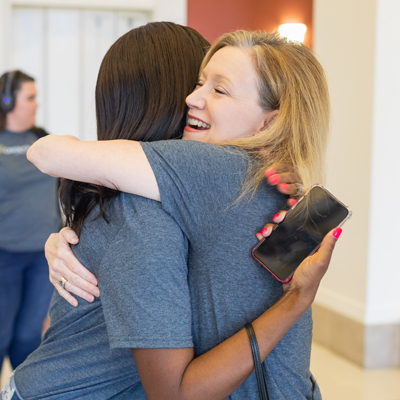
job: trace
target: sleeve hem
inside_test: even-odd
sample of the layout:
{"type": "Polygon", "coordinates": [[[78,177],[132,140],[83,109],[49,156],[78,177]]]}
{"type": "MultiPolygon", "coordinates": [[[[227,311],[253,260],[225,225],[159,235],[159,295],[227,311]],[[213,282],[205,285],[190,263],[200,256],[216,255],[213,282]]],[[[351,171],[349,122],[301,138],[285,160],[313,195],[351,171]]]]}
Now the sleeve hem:
{"type": "Polygon", "coordinates": [[[138,338],[110,339],[110,348],[114,349],[119,348],[193,348],[193,341],[191,337],[183,337],[181,338],[138,338]]]}

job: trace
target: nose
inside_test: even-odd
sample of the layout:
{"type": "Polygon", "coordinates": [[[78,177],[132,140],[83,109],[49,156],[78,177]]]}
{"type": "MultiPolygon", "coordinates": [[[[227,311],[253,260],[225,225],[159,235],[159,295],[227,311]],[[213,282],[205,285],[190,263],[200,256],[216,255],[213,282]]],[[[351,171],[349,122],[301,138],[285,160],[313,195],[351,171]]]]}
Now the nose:
{"type": "Polygon", "coordinates": [[[204,109],[205,105],[205,101],[204,94],[202,90],[202,87],[198,87],[200,88],[194,90],[191,94],[188,95],[186,99],[186,103],[190,109],[200,109],[198,110],[204,109]]]}

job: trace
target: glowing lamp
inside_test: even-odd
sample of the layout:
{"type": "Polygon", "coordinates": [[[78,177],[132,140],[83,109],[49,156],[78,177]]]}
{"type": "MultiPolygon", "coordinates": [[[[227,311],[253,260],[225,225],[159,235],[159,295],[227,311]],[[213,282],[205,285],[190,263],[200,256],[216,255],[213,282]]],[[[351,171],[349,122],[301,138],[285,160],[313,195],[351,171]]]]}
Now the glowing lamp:
{"type": "Polygon", "coordinates": [[[288,24],[283,24],[279,26],[279,32],[281,36],[285,37],[291,41],[303,42],[307,27],[305,24],[299,23],[286,23],[288,24]]]}

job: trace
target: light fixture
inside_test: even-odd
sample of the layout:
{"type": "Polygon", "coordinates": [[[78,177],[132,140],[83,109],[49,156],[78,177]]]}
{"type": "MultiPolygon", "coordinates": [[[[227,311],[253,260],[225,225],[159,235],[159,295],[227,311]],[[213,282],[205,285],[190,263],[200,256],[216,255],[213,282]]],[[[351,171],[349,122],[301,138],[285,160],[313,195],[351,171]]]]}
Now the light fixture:
{"type": "Polygon", "coordinates": [[[305,24],[299,23],[286,23],[288,24],[283,24],[279,26],[279,31],[280,35],[287,38],[291,41],[303,42],[307,27],[305,24]]]}

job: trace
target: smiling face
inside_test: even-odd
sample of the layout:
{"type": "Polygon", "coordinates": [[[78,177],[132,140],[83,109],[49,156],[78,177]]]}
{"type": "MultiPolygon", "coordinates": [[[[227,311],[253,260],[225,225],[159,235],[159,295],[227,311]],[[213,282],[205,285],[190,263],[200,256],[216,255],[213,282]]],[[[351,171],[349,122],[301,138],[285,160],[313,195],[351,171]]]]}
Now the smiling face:
{"type": "Polygon", "coordinates": [[[259,104],[259,93],[257,85],[258,76],[254,66],[251,53],[236,47],[224,47],[214,54],[204,69],[194,92],[187,97],[186,102],[189,108],[188,117],[188,124],[184,130],[183,139],[207,142],[223,142],[238,138],[253,136],[264,129],[273,115],[276,111],[264,111],[259,104]]]}

